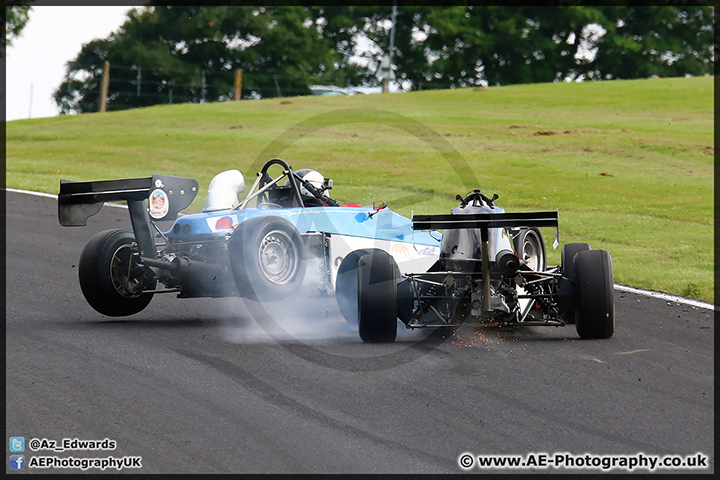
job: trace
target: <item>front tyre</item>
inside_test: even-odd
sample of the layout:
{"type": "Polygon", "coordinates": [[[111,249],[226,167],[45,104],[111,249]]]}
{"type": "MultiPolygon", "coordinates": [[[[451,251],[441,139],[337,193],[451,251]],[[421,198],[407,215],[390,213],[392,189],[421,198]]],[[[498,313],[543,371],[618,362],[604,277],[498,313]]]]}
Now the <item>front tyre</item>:
{"type": "Polygon", "coordinates": [[[396,266],[392,256],[382,251],[363,255],[358,262],[358,328],[361,339],[367,343],[390,343],[395,341],[397,333],[397,299],[396,266]]]}
{"type": "Polygon", "coordinates": [[[561,251],[561,265],[563,276],[571,281],[575,282],[575,271],[574,258],[579,252],[591,250],[591,247],[586,243],[570,243],[564,245],[561,251]]]}
{"type": "MultiPolygon", "coordinates": [[[[579,252],[592,250],[588,243],[568,243],[563,246],[561,252],[561,266],[562,276],[574,284],[576,275],[575,270],[574,258],[579,252]]],[[[570,295],[558,296],[558,308],[561,316],[567,324],[571,324],[575,323],[577,305],[574,297],[570,295]]]]}
{"type": "Polygon", "coordinates": [[[612,262],[610,254],[603,250],[585,250],[577,253],[574,258],[576,298],[576,311],[575,315],[576,327],[579,336],[584,339],[603,339],[612,337],[615,323],[614,290],[612,262]]]}
{"type": "Polygon", "coordinates": [[[340,265],[337,272],[335,290],[338,307],[345,320],[352,326],[357,327],[358,323],[358,264],[359,260],[362,256],[376,252],[383,252],[382,250],[376,249],[359,249],[351,252],[345,256],[340,265]]]}
{"type": "Polygon", "coordinates": [[[240,295],[261,301],[272,301],[287,298],[301,286],[307,264],[303,260],[303,243],[297,229],[284,218],[274,217],[255,217],[241,223],[232,235],[229,244],[230,265],[240,295]]]}
{"type": "Polygon", "coordinates": [[[132,315],[143,310],[151,300],[154,294],[142,292],[155,289],[156,280],[151,270],[140,263],[139,253],[133,231],[113,229],[100,232],[91,238],[81,253],[78,269],[80,286],[84,296],[92,308],[105,315],[115,317],[132,315]]]}

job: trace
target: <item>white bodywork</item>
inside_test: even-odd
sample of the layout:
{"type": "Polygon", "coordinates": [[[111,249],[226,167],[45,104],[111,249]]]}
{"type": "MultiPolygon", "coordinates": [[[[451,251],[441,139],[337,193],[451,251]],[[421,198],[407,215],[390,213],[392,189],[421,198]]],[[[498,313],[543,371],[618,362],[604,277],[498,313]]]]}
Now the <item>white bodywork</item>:
{"type": "Polygon", "coordinates": [[[330,278],[334,289],[336,284],[337,272],[343,259],[352,251],[363,249],[382,249],[392,255],[401,273],[416,272],[425,272],[438,260],[441,246],[433,247],[404,242],[397,242],[334,234],[329,240],[330,278]]]}

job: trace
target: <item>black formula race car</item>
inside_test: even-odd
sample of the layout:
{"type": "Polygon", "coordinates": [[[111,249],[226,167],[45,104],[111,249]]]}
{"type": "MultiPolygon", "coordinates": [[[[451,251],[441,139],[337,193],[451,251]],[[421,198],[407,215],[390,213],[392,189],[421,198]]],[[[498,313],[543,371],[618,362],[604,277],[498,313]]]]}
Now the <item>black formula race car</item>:
{"type": "MultiPolygon", "coordinates": [[[[443,230],[439,259],[426,271],[401,273],[392,256],[378,249],[346,257],[355,261],[354,268],[346,270],[357,276],[351,284],[355,289],[357,310],[348,321],[357,319],[360,337],[367,342],[392,342],[396,338],[398,319],[408,328],[457,327],[461,325],[494,326],[562,326],[575,323],[578,335],[584,339],[603,339],[613,336],[615,321],[612,262],[610,254],[603,250],[593,250],[585,243],[565,244],[561,250],[561,265],[548,266],[540,227],[558,227],[558,212],[520,213],[506,213],[494,203],[498,196],[489,197],[480,190],[474,190],[464,197],[457,195],[460,205],[452,209],[450,215],[415,215],[412,219],[414,230],[443,230]]],[[[344,283],[338,276],[338,289],[344,283]]]]}

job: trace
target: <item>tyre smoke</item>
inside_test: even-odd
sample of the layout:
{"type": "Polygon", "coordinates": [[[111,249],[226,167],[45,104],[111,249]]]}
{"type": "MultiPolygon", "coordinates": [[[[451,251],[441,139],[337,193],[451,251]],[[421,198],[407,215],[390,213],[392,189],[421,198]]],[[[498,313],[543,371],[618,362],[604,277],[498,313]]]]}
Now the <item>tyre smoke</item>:
{"type": "MultiPolygon", "coordinates": [[[[229,342],[244,344],[249,343],[295,342],[318,345],[344,343],[357,344],[361,342],[356,325],[352,325],[346,320],[339,310],[333,289],[326,284],[321,262],[315,258],[309,258],[304,280],[297,290],[287,298],[268,302],[261,302],[247,298],[230,298],[226,303],[228,315],[236,321],[227,325],[226,336],[229,342]]],[[[416,341],[426,336],[428,332],[407,330],[399,321],[397,342],[408,341],[416,341]]]]}

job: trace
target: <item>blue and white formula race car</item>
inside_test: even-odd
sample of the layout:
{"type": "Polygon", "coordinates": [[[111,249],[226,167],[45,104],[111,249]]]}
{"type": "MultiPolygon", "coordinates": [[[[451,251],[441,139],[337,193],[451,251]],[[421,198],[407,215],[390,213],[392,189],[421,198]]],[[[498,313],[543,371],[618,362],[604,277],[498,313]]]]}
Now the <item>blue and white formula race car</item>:
{"type": "Polygon", "coordinates": [[[333,183],[316,171],[305,169],[296,171],[284,160],[272,159],[263,166],[244,200],[239,201],[238,194],[245,190],[244,176],[237,170],[223,171],[211,181],[202,213],[177,216],[179,212],[189,206],[199,191],[198,182],[194,179],[164,175],[142,178],[88,182],[61,181],[58,202],[59,221],[64,226],[82,226],[109,201],[127,201],[133,230],[106,230],[93,236],[82,251],[78,269],[81,289],[88,303],[97,311],[108,316],[128,316],[142,311],[156,293],[175,292],[181,298],[239,296],[265,301],[275,301],[288,297],[298,289],[306,276],[314,275],[325,293],[334,294],[338,273],[349,269],[343,263],[349,252],[382,251],[392,255],[401,270],[427,270],[437,259],[440,251],[439,236],[413,230],[410,220],[391,211],[383,201],[371,206],[341,206],[328,195],[333,183]],[[171,229],[163,232],[156,223],[174,219],[171,229]]]}
{"type": "Polygon", "coordinates": [[[109,201],[127,201],[133,231],[112,228],[94,235],[82,251],[78,270],[81,289],[88,303],[97,311],[108,316],[128,316],[142,311],[156,293],[176,292],[180,298],[240,296],[264,302],[284,299],[298,291],[305,277],[312,276],[323,292],[336,295],[339,310],[348,322],[357,326],[363,342],[394,342],[399,319],[407,328],[455,327],[465,322],[481,325],[563,325],[574,322],[582,338],[609,338],[614,330],[612,263],[608,252],[591,250],[587,244],[566,244],[562,250],[562,265],[548,267],[540,226],[557,226],[557,212],[507,214],[480,190],[472,191],[450,215],[416,216],[411,220],[392,212],[383,201],[370,206],[341,206],[328,195],[333,181],[310,169],[294,171],[286,161],[273,158],[263,166],[243,201],[238,200],[245,187],[244,176],[237,170],[222,172],[211,181],[202,213],[177,216],[194,201],[199,189],[195,179],[162,175],[143,178],[89,182],[61,181],[58,202],[59,222],[64,226],[82,226],[109,201]],[[170,229],[163,232],[155,222],[174,220],[170,229]]]}

